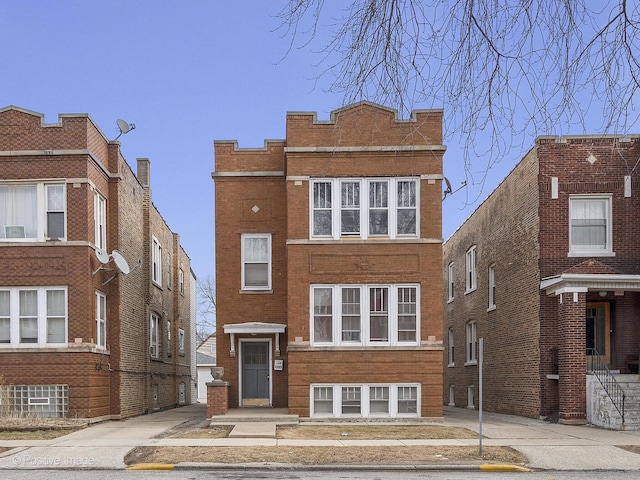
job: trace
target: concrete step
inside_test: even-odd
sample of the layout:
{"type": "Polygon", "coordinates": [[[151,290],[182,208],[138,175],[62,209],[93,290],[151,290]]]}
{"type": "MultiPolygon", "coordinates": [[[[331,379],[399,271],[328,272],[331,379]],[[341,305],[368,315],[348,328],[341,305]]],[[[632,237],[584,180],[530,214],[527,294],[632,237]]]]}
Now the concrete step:
{"type": "Polygon", "coordinates": [[[226,414],[213,416],[209,421],[213,424],[223,424],[227,425],[236,424],[247,422],[261,422],[274,423],[278,425],[298,425],[300,416],[288,414],[287,409],[269,408],[247,407],[245,408],[238,408],[230,409],[226,414]]]}
{"type": "Polygon", "coordinates": [[[276,434],[276,423],[272,422],[244,422],[236,424],[229,434],[229,438],[275,438],[276,434]]]}

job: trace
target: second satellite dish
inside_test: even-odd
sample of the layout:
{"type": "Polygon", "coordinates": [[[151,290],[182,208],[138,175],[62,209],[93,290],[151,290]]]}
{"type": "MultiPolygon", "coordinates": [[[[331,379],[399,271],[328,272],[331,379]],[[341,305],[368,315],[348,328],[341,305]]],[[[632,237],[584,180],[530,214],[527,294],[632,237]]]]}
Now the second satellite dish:
{"type": "Polygon", "coordinates": [[[130,268],[124,256],[117,250],[113,250],[111,255],[117,268],[126,276],[130,272],[130,268]]]}

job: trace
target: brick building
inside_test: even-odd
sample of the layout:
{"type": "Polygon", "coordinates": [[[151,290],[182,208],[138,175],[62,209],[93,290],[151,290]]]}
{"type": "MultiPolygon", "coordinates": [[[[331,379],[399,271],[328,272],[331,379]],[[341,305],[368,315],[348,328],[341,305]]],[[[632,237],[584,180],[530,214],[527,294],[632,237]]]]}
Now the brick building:
{"type": "Polygon", "coordinates": [[[290,413],[306,417],[442,417],[442,305],[440,296],[442,249],[441,216],[442,169],[442,110],[416,111],[409,120],[399,120],[395,111],[363,101],[332,112],[329,121],[319,121],[314,113],[287,113],[285,141],[266,141],[263,149],[239,149],[234,141],[215,141],[215,167],[217,314],[217,364],[225,368],[224,380],[229,381],[229,407],[260,405],[287,408],[290,413]]]}
{"type": "Polygon", "coordinates": [[[120,142],[107,140],[88,115],[60,115],[58,124],[45,124],[43,115],[11,106],[0,110],[0,328],[0,369],[3,412],[18,411],[50,416],[70,416],[100,420],[126,417],[191,401],[192,291],[195,287],[189,258],[180,245],[179,236],[171,231],[151,201],[150,161],[139,158],[136,176],[120,153],[120,142]]]}
{"type": "Polygon", "coordinates": [[[640,156],[640,138],[636,136],[573,136],[569,137],[539,137],[535,145],[488,198],[445,243],[443,248],[444,282],[444,323],[445,329],[444,404],[478,408],[478,339],[484,338],[483,405],[486,410],[535,417],[557,415],[562,423],[584,423],[587,418],[587,392],[587,366],[601,358],[613,373],[636,372],[640,341],[640,325],[637,320],[640,303],[640,269],[637,213],[640,209],[637,166],[640,156]]]}

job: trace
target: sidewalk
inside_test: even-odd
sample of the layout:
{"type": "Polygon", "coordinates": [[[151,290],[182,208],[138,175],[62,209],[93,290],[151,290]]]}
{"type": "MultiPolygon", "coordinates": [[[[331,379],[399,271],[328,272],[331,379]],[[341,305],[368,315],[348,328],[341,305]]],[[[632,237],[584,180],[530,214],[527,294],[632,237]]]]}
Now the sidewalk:
{"type": "MultiPolygon", "coordinates": [[[[198,423],[206,420],[206,405],[196,404],[121,421],[104,422],[53,440],[28,441],[0,441],[0,447],[13,447],[10,451],[0,454],[0,469],[84,468],[103,469],[125,469],[124,456],[136,446],[201,446],[220,447],[249,446],[332,446],[341,447],[369,445],[402,446],[425,445],[478,446],[478,439],[412,440],[371,440],[367,441],[349,440],[281,440],[270,438],[178,439],[156,437],[163,432],[186,422],[198,423]]],[[[640,455],[616,447],[620,445],[640,446],[640,432],[609,431],[593,427],[560,425],[527,418],[485,412],[483,416],[483,446],[500,446],[511,447],[528,456],[530,468],[557,470],[640,470],[640,455]]],[[[444,425],[461,427],[478,432],[478,411],[444,407],[444,425]]],[[[191,464],[183,467],[195,467],[191,464]]]]}

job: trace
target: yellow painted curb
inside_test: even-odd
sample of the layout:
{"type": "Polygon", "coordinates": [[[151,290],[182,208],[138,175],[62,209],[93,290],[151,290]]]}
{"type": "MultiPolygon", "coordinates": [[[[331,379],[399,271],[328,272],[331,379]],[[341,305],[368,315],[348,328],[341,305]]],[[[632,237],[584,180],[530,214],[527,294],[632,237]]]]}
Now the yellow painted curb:
{"type": "Polygon", "coordinates": [[[480,464],[478,468],[482,471],[492,471],[513,472],[531,472],[531,469],[519,465],[509,464],[480,464]]]}
{"type": "Polygon", "coordinates": [[[175,465],[173,464],[146,463],[140,463],[142,464],[137,464],[126,468],[126,470],[173,470],[175,465]]]}

